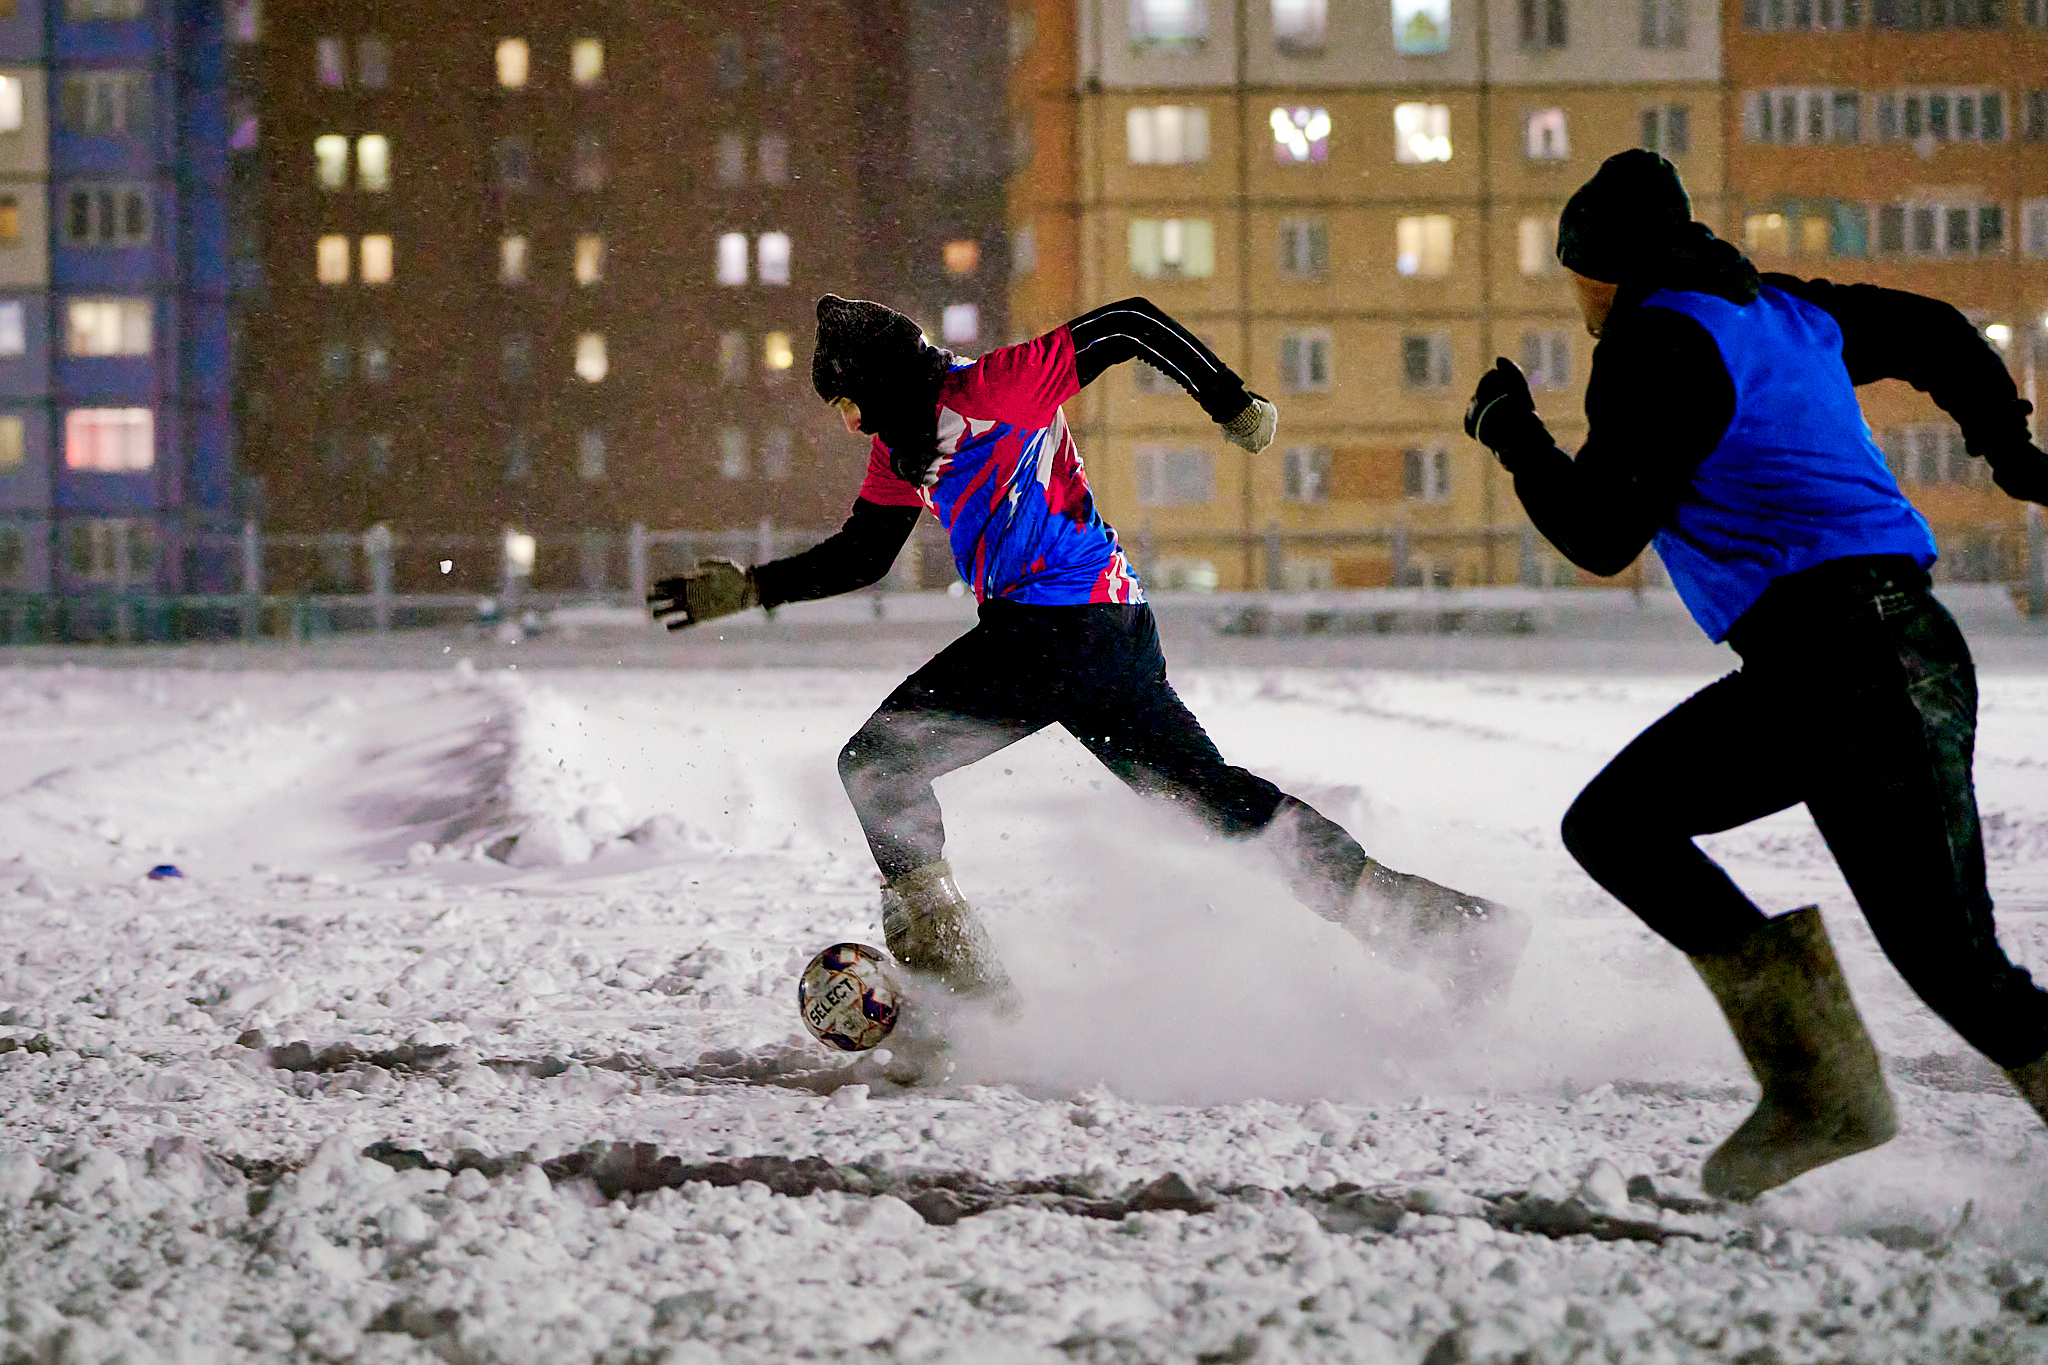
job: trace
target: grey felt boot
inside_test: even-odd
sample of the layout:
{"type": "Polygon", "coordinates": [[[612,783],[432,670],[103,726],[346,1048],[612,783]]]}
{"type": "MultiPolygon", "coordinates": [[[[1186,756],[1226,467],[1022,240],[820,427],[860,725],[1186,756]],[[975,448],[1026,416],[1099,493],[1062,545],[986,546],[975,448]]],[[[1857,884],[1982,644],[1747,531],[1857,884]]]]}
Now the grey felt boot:
{"type": "Polygon", "coordinates": [[[1895,1136],[1896,1120],[1881,1061],[1856,1009],[1817,907],[1807,907],[1767,922],[1732,952],[1690,959],[1725,1015],[1763,1094],[1751,1117],[1707,1158],[1702,1178],[1707,1193],[1744,1202],[1820,1166],[1880,1146],[1895,1136]]]}
{"type": "Polygon", "coordinates": [[[982,923],[956,885],[948,862],[940,860],[890,880],[883,894],[883,924],[888,949],[905,969],[939,982],[953,995],[972,997],[1002,995],[1011,987],[982,923]]]}
{"type": "Polygon", "coordinates": [[[1427,976],[1441,989],[1455,1011],[1464,1012],[1497,1003],[1505,997],[1532,930],[1527,916],[1518,910],[1368,860],[1341,923],[1370,949],[1397,967],[1427,976]]]}

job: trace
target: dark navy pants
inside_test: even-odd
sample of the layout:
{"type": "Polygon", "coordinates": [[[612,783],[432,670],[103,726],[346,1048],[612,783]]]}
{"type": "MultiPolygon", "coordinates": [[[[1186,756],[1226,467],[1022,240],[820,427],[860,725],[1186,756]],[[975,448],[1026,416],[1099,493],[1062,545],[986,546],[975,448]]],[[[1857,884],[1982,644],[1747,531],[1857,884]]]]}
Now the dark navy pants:
{"type": "Polygon", "coordinates": [[[1977,1049],[2004,1067],[2023,1066],[2048,1052],[2048,998],[1997,942],[1972,775],[1977,694],[1972,660],[1956,623],[1926,590],[1926,576],[1908,561],[1868,560],[1825,566],[1769,592],[1729,635],[1744,666],[1683,703],[1640,735],[1589,784],[1564,818],[1565,845],[1591,875],[1667,940],[1692,955],[1718,954],[1737,947],[1766,917],[1693,842],[1694,836],[1733,828],[1804,801],[1884,950],[1918,995],[1977,1049]]]}
{"type": "Polygon", "coordinates": [[[840,774],[882,873],[890,879],[943,857],[944,830],[932,781],[1055,723],[1063,726],[1134,791],[1179,805],[1225,836],[1246,836],[1266,828],[1286,798],[1272,783],[1226,761],[1170,685],[1151,607],[1119,605],[1036,606],[998,600],[982,604],[979,623],[898,686],[838,756],[840,774]]]}

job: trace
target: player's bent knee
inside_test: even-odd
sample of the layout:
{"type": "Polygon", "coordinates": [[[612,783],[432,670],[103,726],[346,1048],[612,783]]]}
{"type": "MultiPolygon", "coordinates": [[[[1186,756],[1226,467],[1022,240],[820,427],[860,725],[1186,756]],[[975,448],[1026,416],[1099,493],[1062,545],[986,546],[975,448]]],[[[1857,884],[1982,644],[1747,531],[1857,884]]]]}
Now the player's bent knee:
{"type": "Polygon", "coordinates": [[[1596,868],[1607,861],[1622,822],[1618,812],[1603,798],[1597,782],[1585,788],[1567,811],[1561,823],[1560,832],[1565,848],[1583,868],[1597,876],[1596,868]]]}

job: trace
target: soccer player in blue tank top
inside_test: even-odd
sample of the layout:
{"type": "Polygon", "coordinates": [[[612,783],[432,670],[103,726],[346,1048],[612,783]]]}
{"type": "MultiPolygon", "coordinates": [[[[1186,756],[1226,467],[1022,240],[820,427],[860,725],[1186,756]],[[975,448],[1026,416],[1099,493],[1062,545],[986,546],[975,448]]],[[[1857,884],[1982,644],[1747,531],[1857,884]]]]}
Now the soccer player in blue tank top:
{"type": "Polygon", "coordinates": [[[1816,907],[1768,918],[1692,841],[1804,801],[1885,952],[1923,1001],[2006,1073],[2044,1120],[2048,1113],[2048,997],[1998,945],[1971,772],[1977,692],[1970,655],[1953,620],[1928,592],[1936,544],[1873,445],[1854,386],[1894,377],[1925,391],[1961,426],[1970,454],[1986,459],[2000,488],[2018,499],[2048,503],[2048,460],[2028,437],[2029,411],[2000,359],[1952,306],[1904,292],[1758,273],[1740,253],[1696,222],[1674,168],[1649,151],[1611,157],[1564,208],[1557,245],[1597,344],[1585,406],[1591,430],[1575,458],[1557,448],[1538,418],[1521,372],[1504,358],[1478,385],[1465,424],[1508,468],[1530,519],[1561,553],[1595,574],[1618,574],[1652,543],[1697,622],[1739,654],[1742,668],[1693,696],[1631,743],[1579,796],[1562,823],[1565,845],[1597,881],[1690,957],[1727,1019],[1763,1091],[1758,1109],[1704,1164],[1708,1192],[1741,1200],[1890,1139],[1896,1124],[1880,1061],[1852,1002],[1816,907]]]}
{"type": "Polygon", "coordinates": [[[944,829],[931,781],[1057,722],[1135,791],[1174,803],[1226,838],[1260,837],[1275,850],[1298,898],[1396,964],[1431,975],[1456,1007],[1475,1005],[1505,990],[1529,931],[1520,913],[1378,864],[1343,829],[1264,779],[1226,762],[1170,685],[1151,609],[1113,530],[1097,511],[1062,405],[1113,364],[1142,358],[1189,392],[1232,443],[1256,454],[1272,442],[1278,414],[1194,336],[1141,297],[1103,306],[1035,339],[964,362],[925,341],[915,321],[880,304],[828,295],[819,301],[813,387],[869,445],[865,478],[844,529],[807,552],[750,568],[718,560],[656,585],[649,606],[675,628],[745,609],[846,593],[881,579],[927,510],[945,526],[960,575],[979,600],[979,623],[899,686],[841,751],[838,768],[884,880],[884,934],[897,961],[945,994],[1003,997],[1008,979],[944,857],[944,829]]]}

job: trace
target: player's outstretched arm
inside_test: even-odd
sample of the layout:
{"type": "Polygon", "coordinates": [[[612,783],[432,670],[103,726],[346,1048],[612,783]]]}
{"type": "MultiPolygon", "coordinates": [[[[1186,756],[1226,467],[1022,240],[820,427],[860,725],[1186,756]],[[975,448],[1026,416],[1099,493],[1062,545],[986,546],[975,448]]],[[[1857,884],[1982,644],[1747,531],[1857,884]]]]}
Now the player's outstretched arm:
{"type": "Polygon", "coordinates": [[[1074,345],[1078,385],[1084,387],[1112,365],[1139,358],[1170,378],[1197,400],[1213,421],[1223,427],[1226,440],[1256,454],[1272,443],[1277,431],[1277,407],[1268,400],[1247,390],[1241,379],[1202,342],[1144,297],[1131,297],[1096,309],[1067,324],[1074,345]]]}
{"type": "Polygon", "coordinates": [[[1901,379],[1929,395],[1961,428],[1969,454],[1986,459],[2000,488],[2016,499],[2048,504],[2048,459],[2030,438],[2026,420],[2033,406],[2021,398],[2005,363],[1962,312],[1938,299],[1867,284],[1839,285],[1824,279],[1804,280],[1789,275],[1769,274],[1763,280],[1827,311],[1842,329],[1844,363],[1858,386],[1885,378],[1901,379]]]}
{"type": "Polygon", "coordinates": [[[839,532],[802,553],[749,568],[728,560],[704,560],[684,574],[659,581],[648,595],[650,612],[675,630],[758,606],[772,608],[788,602],[830,597],[869,586],[886,575],[912,532],[921,507],[886,506],[860,498],[839,532]]]}

